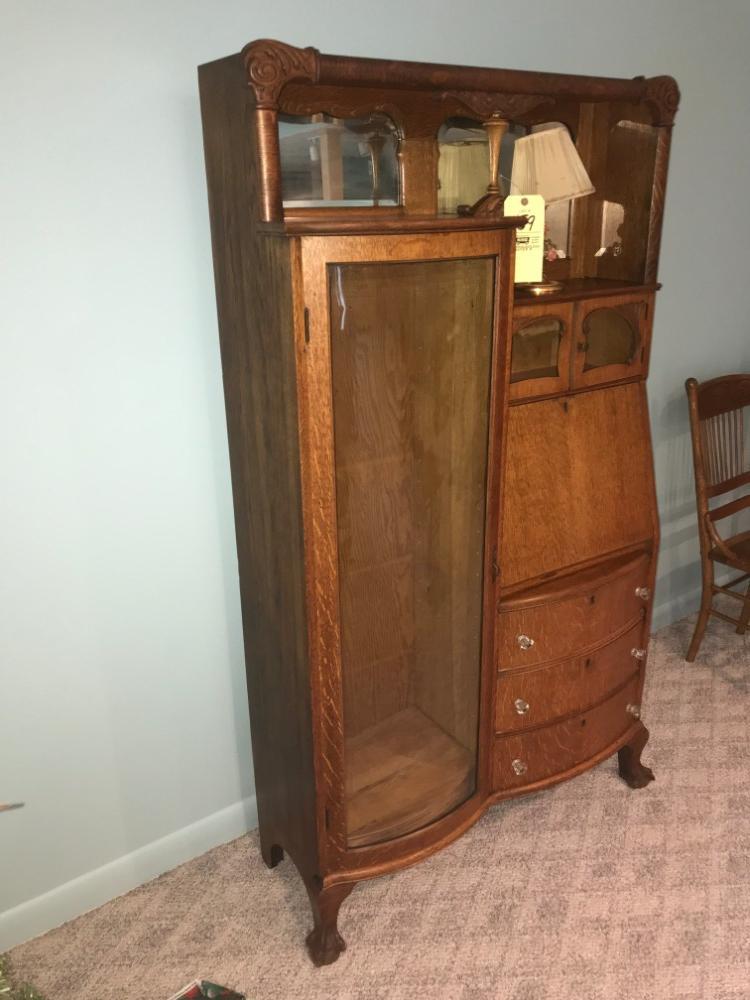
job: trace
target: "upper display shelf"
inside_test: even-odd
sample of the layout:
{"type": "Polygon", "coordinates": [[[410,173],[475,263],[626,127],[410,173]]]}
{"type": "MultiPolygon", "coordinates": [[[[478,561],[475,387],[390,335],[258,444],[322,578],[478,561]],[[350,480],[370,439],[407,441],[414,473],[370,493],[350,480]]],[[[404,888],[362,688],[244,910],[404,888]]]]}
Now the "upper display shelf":
{"type": "Polygon", "coordinates": [[[258,159],[259,189],[258,219],[275,229],[298,230],[312,217],[311,230],[325,219],[356,217],[381,229],[386,216],[404,221],[443,214],[443,226],[473,211],[499,219],[505,194],[545,194],[528,179],[528,146],[524,146],[524,170],[519,170],[517,142],[549,129],[562,129],[588,184],[573,197],[547,206],[545,241],[545,277],[560,280],[599,278],[637,282],[655,282],[671,130],[679,102],[679,89],[671,76],[621,79],[333,56],[271,40],[257,40],[246,46],[240,58],[251,96],[258,159]]]}

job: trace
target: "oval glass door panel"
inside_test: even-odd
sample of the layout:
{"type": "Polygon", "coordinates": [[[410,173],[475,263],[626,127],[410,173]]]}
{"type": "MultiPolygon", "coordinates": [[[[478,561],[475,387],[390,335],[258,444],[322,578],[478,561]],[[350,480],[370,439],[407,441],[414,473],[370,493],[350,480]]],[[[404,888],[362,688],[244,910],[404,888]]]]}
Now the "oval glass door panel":
{"type": "Polygon", "coordinates": [[[634,306],[629,309],[624,308],[602,308],[594,310],[587,315],[583,324],[585,351],[584,371],[611,365],[630,365],[634,360],[638,343],[638,322],[634,306]]]}
{"type": "Polygon", "coordinates": [[[519,328],[514,334],[512,340],[511,383],[540,378],[555,378],[559,376],[559,368],[558,359],[563,330],[563,324],[560,319],[553,317],[542,317],[533,320],[519,328]]]}
{"type": "Polygon", "coordinates": [[[492,257],[443,261],[328,265],[329,282],[343,687],[348,847],[357,847],[393,839],[432,823],[470,797],[476,788],[489,403],[495,274],[492,257]]]}

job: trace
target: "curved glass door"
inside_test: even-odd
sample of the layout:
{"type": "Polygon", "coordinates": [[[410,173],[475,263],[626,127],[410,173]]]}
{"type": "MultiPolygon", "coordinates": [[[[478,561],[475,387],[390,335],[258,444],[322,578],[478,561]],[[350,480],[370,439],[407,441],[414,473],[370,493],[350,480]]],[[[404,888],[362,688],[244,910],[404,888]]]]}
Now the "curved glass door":
{"type": "Polygon", "coordinates": [[[411,262],[328,264],[330,314],[346,785],[347,846],[356,847],[377,843],[409,833],[443,816],[472,795],[476,787],[489,405],[495,264],[492,257],[411,262]]]}

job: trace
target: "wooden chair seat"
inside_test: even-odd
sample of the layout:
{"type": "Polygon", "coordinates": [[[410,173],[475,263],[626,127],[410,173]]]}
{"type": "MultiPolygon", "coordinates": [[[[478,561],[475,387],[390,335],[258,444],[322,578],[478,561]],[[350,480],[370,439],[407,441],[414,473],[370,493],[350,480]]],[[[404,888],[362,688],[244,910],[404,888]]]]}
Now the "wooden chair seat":
{"type": "Polygon", "coordinates": [[[745,531],[724,540],[725,545],[735,558],[729,560],[723,551],[716,547],[712,548],[709,553],[709,558],[717,562],[734,567],[745,573],[750,573],[750,531],[745,531]]]}

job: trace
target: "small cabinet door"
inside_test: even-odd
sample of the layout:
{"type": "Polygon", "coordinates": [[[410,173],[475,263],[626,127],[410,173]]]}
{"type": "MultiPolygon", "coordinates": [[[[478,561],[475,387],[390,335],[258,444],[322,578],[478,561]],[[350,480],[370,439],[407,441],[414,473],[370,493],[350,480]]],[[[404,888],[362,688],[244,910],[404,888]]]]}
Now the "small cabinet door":
{"type": "Polygon", "coordinates": [[[650,325],[653,296],[621,296],[599,300],[578,302],[575,312],[575,344],[572,381],[574,389],[644,376],[647,370],[650,341],[650,325]]]}
{"type": "Polygon", "coordinates": [[[540,303],[531,306],[515,307],[513,317],[510,383],[510,399],[517,400],[557,394],[569,389],[569,377],[573,307],[571,303],[547,304],[540,303]]]}

